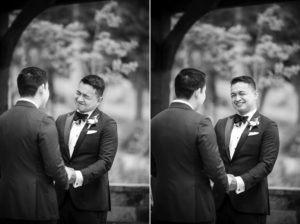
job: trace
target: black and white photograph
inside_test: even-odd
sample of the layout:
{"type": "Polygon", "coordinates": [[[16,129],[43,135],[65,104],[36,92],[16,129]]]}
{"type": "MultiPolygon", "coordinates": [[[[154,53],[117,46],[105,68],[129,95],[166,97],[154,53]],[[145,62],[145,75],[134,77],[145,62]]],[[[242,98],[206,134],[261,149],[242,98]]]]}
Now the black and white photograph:
{"type": "Polygon", "coordinates": [[[0,224],[227,224],[300,224],[300,0],[130,0],[11,0],[3,2],[0,8],[0,224]]]}
{"type": "Polygon", "coordinates": [[[300,125],[300,63],[299,18],[300,1],[184,1],[176,0],[165,1],[151,0],[151,168],[151,223],[260,224],[299,224],[300,162],[300,125]]]}
{"type": "Polygon", "coordinates": [[[150,173],[149,150],[150,101],[149,84],[149,1],[139,0],[102,1],[70,0],[21,0],[7,2],[1,9],[0,105],[0,223],[51,223],[74,224],[127,223],[149,223],[149,177],[150,173]]]}

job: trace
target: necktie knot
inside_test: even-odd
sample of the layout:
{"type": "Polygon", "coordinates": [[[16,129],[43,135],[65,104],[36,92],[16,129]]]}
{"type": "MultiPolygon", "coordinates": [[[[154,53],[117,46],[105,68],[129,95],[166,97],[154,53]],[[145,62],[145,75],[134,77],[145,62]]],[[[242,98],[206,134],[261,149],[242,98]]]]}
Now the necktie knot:
{"type": "Polygon", "coordinates": [[[235,125],[239,126],[243,123],[247,122],[248,118],[248,116],[242,116],[238,114],[235,114],[233,118],[234,124],[237,124],[235,125]]]}
{"type": "Polygon", "coordinates": [[[80,124],[81,121],[85,122],[88,116],[88,114],[84,114],[77,111],[76,112],[73,119],[74,121],[78,121],[80,124]]]}

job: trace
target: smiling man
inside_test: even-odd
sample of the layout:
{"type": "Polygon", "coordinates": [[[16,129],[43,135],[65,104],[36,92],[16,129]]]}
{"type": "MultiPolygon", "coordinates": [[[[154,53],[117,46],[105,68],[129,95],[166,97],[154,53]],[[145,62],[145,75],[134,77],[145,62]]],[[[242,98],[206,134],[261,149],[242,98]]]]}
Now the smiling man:
{"type": "Polygon", "coordinates": [[[60,209],[60,223],[66,224],[70,223],[75,224],[87,223],[92,224],[106,223],[107,211],[110,210],[110,198],[108,174],[114,160],[118,144],[117,129],[117,125],[115,121],[107,115],[98,109],[103,99],[103,94],[105,87],[103,79],[95,75],[88,75],[81,80],[75,95],[75,102],[76,110],[70,113],[59,116],[56,122],[59,136],[59,141],[62,155],[66,165],[74,169],[75,173],[74,183],[70,187],[68,191],[57,190],[58,198],[60,209]]]}
{"type": "Polygon", "coordinates": [[[217,212],[217,224],[249,224],[262,224],[266,223],[266,215],[270,214],[269,198],[267,177],[272,170],[278,155],[279,143],[278,129],[276,123],[259,113],[257,109],[257,103],[258,95],[255,82],[250,76],[241,76],[231,79],[231,99],[233,107],[237,112],[236,114],[218,121],[215,127],[220,154],[225,166],[226,172],[235,176],[236,189],[228,194],[214,189],[217,212]]]}

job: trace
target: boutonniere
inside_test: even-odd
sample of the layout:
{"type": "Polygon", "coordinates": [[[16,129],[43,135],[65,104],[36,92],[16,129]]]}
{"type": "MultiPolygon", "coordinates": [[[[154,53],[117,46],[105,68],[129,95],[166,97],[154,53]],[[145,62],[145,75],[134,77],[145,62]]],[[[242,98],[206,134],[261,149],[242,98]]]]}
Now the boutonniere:
{"type": "Polygon", "coordinates": [[[88,126],[87,129],[89,129],[89,128],[97,123],[98,123],[98,114],[94,116],[93,117],[88,119],[87,122],[88,126]]]}
{"type": "Polygon", "coordinates": [[[259,119],[259,117],[256,117],[255,119],[248,122],[249,130],[250,131],[255,127],[256,127],[260,124],[259,119]]]}

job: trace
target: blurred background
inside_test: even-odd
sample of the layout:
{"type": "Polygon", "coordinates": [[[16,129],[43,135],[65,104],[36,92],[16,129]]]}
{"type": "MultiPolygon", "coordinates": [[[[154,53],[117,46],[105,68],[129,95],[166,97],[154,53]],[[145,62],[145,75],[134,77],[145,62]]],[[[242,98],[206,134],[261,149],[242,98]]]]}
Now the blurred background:
{"type": "MultiPolygon", "coordinates": [[[[100,109],[115,119],[118,124],[119,147],[110,174],[110,183],[149,183],[149,177],[149,56],[149,2],[142,0],[116,0],[91,3],[69,5],[50,8],[35,18],[22,35],[15,50],[10,70],[9,87],[9,108],[13,105],[19,97],[16,81],[18,74],[23,67],[36,66],[46,70],[49,78],[50,98],[45,111],[56,119],[60,114],[67,113],[74,110],[74,94],[80,80],[83,76],[90,74],[100,75],[106,81],[106,89],[104,95],[104,101],[100,109]]],[[[11,22],[19,12],[15,11],[11,16],[11,22]]]]}
{"type": "MultiPolygon", "coordinates": [[[[177,52],[171,74],[172,74],[170,85],[171,90],[170,99],[174,99],[174,91],[173,82],[175,77],[182,68],[187,67],[197,68],[205,72],[208,77],[206,102],[200,112],[210,116],[214,125],[218,119],[234,114],[230,99],[230,87],[229,83],[232,77],[242,75],[251,75],[256,81],[259,89],[260,99],[258,106],[262,113],[279,124],[280,144],[280,151],[277,162],[269,178],[269,186],[294,187],[300,187],[300,83],[300,13],[300,3],[290,3],[288,4],[273,4],[216,10],[209,13],[202,17],[200,21],[195,23],[185,36],[177,52]]],[[[182,14],[178,14],[171,19],[174,26],[182,14]]]]}

